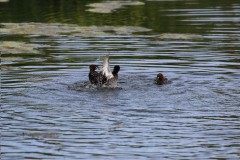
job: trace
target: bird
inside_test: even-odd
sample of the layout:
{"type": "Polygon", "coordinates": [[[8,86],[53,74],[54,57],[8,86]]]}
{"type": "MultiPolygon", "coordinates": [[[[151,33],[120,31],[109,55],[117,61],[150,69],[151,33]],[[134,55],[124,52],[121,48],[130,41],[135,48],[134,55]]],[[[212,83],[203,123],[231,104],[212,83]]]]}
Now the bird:
{"type": "Polygon", "coordinates": [[[156,76],[154,83],[155,81],[155,84],[160,85],[171,83],[171,81],[170,81],[161,73],[157,74],[157,78],[156,76]]]}
{"type": "Polygon", "coordinates": [[[118,79],[118,73],[120,70],[120,66],[119,65],[115,65],[113,70],[112,73],[115,78],[118,79]]]}
{"type": "Polygon", "coordinates": [[[113,87],[117,87],[118,73],[120,71],[120,67],[119,65],[115,65],[113,71],[111,72],[109,64],[109,56],[106,56],[103,61],[103,70],[100,74],[100,81],[101,85],[113,87]]]}
{"type": "Polygon", "coordinates": [[[89,66],[90,72],[89,70],[89,75],[88,75],[90,83],[96,85],[100,84],[99,83],[99,73],[95,70],[99,67],[96,65],[92,64],[89,66]]]}

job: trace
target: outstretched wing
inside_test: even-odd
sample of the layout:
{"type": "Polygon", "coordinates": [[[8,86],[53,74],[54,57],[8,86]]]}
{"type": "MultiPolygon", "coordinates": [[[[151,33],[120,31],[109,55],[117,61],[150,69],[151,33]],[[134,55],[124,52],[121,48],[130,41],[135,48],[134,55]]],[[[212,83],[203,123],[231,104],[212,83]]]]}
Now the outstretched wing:
{"type": "Polygon", "coordinates": [[[103,63],[103,75],[108,79],[110,79],[114,77],[111,71],[110,72],[109,60],[109,56],[108,55],[104,58],[103,63]]]}

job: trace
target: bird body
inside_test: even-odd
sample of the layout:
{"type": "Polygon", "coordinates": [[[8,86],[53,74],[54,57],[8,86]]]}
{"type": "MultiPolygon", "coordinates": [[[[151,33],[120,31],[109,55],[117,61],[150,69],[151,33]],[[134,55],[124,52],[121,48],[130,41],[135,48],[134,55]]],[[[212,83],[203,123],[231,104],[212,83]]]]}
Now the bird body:
{"type": "Polygon", "coordinates": [[[170,81],[161,73],[159,73],[155,79],[155,84],[160,85],[171,83],[171,81],[170,81]]]}
{"type": "Polygon", "coordinates": [[[97,85],[99,82],[99,74],[96,70],[98,66],[93,64],[92,63],[89,67],[90,71],[88,77],[89,75],[89,80],[91,84],[97,85]]]}
{"type": "Polygon", "coordinates": [[[102,70],[101,72],[97,72],[96,69],[99,66],[93,64],[89,66],[90,70],[89,75],[89,79],[90,83],[101,87],[117,87],[118,73],[120,70],[120,66],[118,65],[114,66],[114,68],[112,72],[111,73],[109,62],[109,56],[106,56],[103,61],[103,65],[102,70]]]}
{"type": "Polygon", "coordinates": [[[109,64],[109,56],[107,56],[104,58],[103,65],[103,71],[101,73],[101,77],[102,85],[110,87],[117,87],[118,73],[120,70],[120,66],[118,65],[114,66],[114,68],[112,72],[111,72],[109,64]]]}

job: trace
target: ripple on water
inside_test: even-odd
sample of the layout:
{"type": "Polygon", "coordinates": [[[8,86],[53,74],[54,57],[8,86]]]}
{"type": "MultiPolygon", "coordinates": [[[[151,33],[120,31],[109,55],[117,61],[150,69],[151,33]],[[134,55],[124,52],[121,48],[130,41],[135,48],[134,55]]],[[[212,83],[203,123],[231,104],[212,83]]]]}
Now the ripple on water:
{"type": "MultiPolygon", "coordinates": [[[[239,3],[234,3],[227,9],[218,6],[201,8],[181,9],[186,4],[181,2],[180,9],[165,9],[164,16],[175,17],[174,21],[178,28],[191,26],[196,32],[191,34],[169,33],[158,33],[158,35],[144,34],[133,35],[134,30],[130,27],[111,28],[109,25],[104,27],[114,33],[102,33],[104,28],[89,27],[96,32],[96,37],[92,32],[70,33],[79,29],[75,24],[67,28],[59,24],[61,31],[66,31],[69,35],[42,37],[34,35],[28,37],[28,41],[38,44],[47,44],[51,45],[30,56],[25,54],[19,54],[17,59],[10,54],[5,55],[3,64],[10,68],[1,72],[1,133],[2,157],[6,159],[100,159],[180,159],[231,159],[239,159],[239,110],[240,103],[239,64],[239,3]],[[94,63],[101,65],[103,56],[109,53],[111,58],[111,66],[118,64],[122,67],[120,68],[118,88],[112,89],[97,89],[88,83],[88,65],[94,63]],[[161,86],[154,85],[153,81],[159,71],[174,83],[161,86]],[[11,66],[18,69],[11,70],[11,66]]],[[[38,34],[47,35],[41,28],[47,24],[32,24],[33,30],[38,29],[38,34]]],[[[58,25],[50,24],[51,34],[64,34],[58,30],[55,30],[58,25]]],[[[179,1],[160,1],[148,3],[174,3],[179,1]]],[[[9,34],[17,28],[13,27],[9,34]]],[[[26,32],[19,29],[18,33],[26,32]]],[[[137,28],[148,31],[146,28],[137,28]]],[[[85,31],[90,29],[84,27],[85,31]]]]}

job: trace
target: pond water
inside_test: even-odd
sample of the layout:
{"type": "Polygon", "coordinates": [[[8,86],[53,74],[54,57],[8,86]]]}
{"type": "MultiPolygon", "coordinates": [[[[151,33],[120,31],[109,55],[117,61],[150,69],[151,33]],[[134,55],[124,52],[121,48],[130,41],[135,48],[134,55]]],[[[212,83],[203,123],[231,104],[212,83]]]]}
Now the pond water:
{"type": "Polygon", "coordinates": [[[88,9],[96,2],[105,2],[105,8],[111,6],[104,1],[51,0],[47,1],[37,0],[12,0],[0,2],[1,76],[1,159],[176,159],[239,159],[240,155],[240,44],[240,0],[220,0],[216,1],[200,0],[146,0],[136,4],[127,4],[111,1],[115,5],[115,9],[108,8],[107,13],[98,13],[97,9],[88,9]],[[111,69],[116,64],[121,65],[118,88],[95,90],[82,87],[88,80],[89,64],[95,64],[102,65],[103,56],[110,54],[111,69]],[[157,86],[152,82],[160,71],[173,82],[167,85],[157,86]]]}

